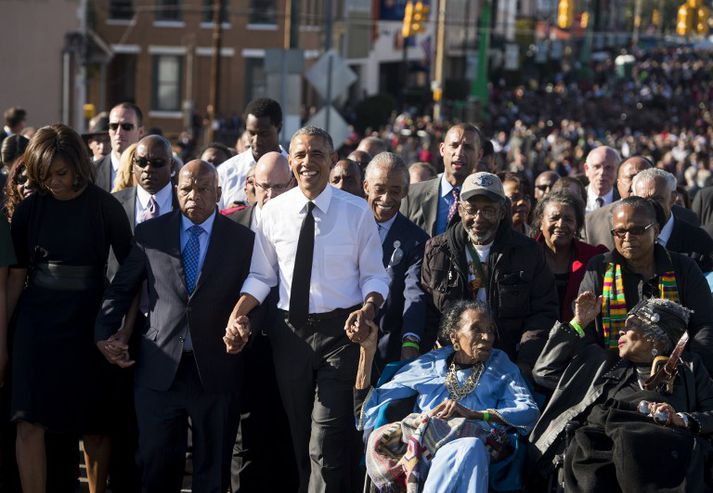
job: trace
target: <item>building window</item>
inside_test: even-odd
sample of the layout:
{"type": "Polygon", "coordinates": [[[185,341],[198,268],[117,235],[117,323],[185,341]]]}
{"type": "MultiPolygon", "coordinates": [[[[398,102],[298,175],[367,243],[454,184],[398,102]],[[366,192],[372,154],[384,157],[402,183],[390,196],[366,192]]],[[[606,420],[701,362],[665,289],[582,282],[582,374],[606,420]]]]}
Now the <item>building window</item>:
{"type": "Polygon", "coordinates": [[[109,0],[109,19],[126,20],[131,20],[134,15],[133,0],[109,0]]]}
{"type": "Polygon", "coordinates": [[[250,0],[250,5],[249,24],[269,24],[271,25],[276,24],[276,0],[250,0]]]}
{"type": "Polygon", "coordinates": [[[245,58],[245,92],[246,104],[250,101],[254,99],[266,96],[267,82],[264,66],[264,58],[245,58]]]}
{"type": "MultiPolygon", "coordinates": [[[[213,23],[213,10],[214,0],[203,0],[203,22],[208,23],[213,23]]],[[[229,0],[223,0],[222,5],[222,9],[220,17],[222,23],[229,23],[228,10],[228,6],[229,0]]]]}
{"type": "Polygon", "coordinates": [[[181,0],[157,0],[155,18],[160,21],[181,21],[181,0]]]}
{"type": "Polygon", "coordinates": [[[182,84],[182,73],[183,57],[179,55],[155,55],[153,58],[153,85],[152,110],[161,111],[181,111],[182,84]]]}

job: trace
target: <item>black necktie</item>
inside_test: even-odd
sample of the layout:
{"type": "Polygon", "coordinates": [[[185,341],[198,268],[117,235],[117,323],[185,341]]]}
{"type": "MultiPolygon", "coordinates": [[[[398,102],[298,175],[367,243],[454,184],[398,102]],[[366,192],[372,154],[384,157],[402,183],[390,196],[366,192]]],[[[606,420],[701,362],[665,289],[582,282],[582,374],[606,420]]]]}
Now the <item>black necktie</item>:
{"type": "Polygon", "coordinates": [[[295,257],[289,304],[289,320],[293,327],[298,328],[303,328],[306,324],[309,311],[309,296],[314,247],[315,226],[313,212],[315,205],[311,200],[308,204],[308,211],[302,223],[295,257]]]}

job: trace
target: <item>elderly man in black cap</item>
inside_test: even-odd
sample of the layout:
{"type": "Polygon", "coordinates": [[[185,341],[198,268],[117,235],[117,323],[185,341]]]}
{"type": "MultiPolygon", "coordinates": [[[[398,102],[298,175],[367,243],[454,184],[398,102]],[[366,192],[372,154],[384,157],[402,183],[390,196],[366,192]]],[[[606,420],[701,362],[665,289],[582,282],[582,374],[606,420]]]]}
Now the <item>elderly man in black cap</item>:
{"type": "Polygon", "coordinates": [[[535,241],[514,231],[511,224],[508,200],[504,193],[501,181],[495,174],[479,172],[469,175],[463,182],[458,208],[461,221],[451,223],[445,233],[430,239],[426,246],[422,270],[422,288],[430,294],[437,309],[442,312],[454,301],[464,299],[475,299],[488,303],[493,312],[498,332],[495,346],[507,352],[510,358],[528,375],[546,340],[547,331],[558,318],[558,300],[553,276],[546,264],[543,251],[535,241]]]}

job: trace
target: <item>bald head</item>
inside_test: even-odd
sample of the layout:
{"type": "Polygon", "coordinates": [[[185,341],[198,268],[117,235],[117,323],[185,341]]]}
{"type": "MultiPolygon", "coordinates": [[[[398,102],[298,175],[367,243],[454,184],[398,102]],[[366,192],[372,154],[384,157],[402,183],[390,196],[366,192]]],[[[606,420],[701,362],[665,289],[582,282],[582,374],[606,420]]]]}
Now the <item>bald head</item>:
{"type": "Polygon", "coordinates": [[[206,161],[198,160],[192,160],[183,166],[180,170],[176,189],[179,206],[183,214],[195,224],[201,224],[215,212],[217,203],[220,197],[220,191],[218,174],[214,166],[206,161]]]}
{"type": "Polygon", "coordinates": [[[642,171],[653,167],[652,163],[646,158],[642,156],[633,156],[621,163],[618,169],[617,178],[616,182],[618,191],[622,199],[629,197],[632,193],[633,178],[642,171]]]}
{"type": "Polygon", "coordinates": [[[274,198],[288,190],[294,186],[288,160],[279,152],[272,151],[263,155],[258,161],[254,169],[254,178],[256,202],[257,206],[262,208],[266,202],[274,198]]]}
{"type": "Polygon", "coordinates": [[[166,138],[156,135],[151,135],[140,139],[136,146],[134,161],[132,168],[134,179],[138,185],[151,195],[154,195],[164,188],[170,181],[173,162],[171,144],[166,138]]]}
{"type": "Polygon", "coordinates": [[[604,197],[612,190],[615,180],[616,169],[621,159],[620,154],[614,149],[608,146],[600,146],[593,149],[587,156],[584,166],[585,173],[590,183],[590,188],[597,197],[604,197]]]}

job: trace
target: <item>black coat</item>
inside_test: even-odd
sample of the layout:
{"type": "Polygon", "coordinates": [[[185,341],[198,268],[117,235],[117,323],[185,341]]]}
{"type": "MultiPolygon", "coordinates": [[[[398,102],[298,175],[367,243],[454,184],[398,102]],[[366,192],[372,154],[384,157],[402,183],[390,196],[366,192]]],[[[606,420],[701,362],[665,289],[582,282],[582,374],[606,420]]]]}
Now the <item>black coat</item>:
{"type": "MultiPolygon", "coordinates": [[[[489,255],[486,269],[488,273],[487,298],[494,315],[498,331],[496,346],[505,351],[512,360],[531,369],[545,343],[547,332],[557,319],[559,314],[558,294],[555,288],[553,275],[547,266],[542,248],[536,241],[513,231],[508,221],[502,221],[489,255]]],[[[423,291],[431,295],[435,306],[442,313],[452,301],[472,298],[467,283],[468,271],[465,252],[466,233],[461,222],[451,224],[445,233],[429,240],[426,246],[421,275],[423,291]]]]}
{"type": "MultiPolygon", "coordinates": [[[[709,372],[713,370],[713,298],[706,280],[696,263],[683,255],[668,251],[659,245],[655,245],[655,266],[656,278],[646,281],[638,275],[628,270],[625,260],[615,251],[593,257],[587,265],[587,271],[578,292],[590,291],[601,296],[603,289],[603,279],[609,262],[619,263],[622,267],[623,285],[628,312],[643,298],[662,297],[658,290],[658,276],[672,270],[675,274],[681,304],[693,310],[689,324],[689,331],[691,335],[690,349],[700,355],[709,372]]],[[[603,345],[601,314],[595,321],[595,336],[603,345]]]]}
{"type": "Polygon", "coordinates": [[[709,272],[713,271],[713,238],[703,229],[695,226],[683,220],[678,219],[674,217],[673,228],[671,235],[666,245],[666,247],[669,251],[679,253],[693,259],[698,265],[702,272],[709,272]]]}

